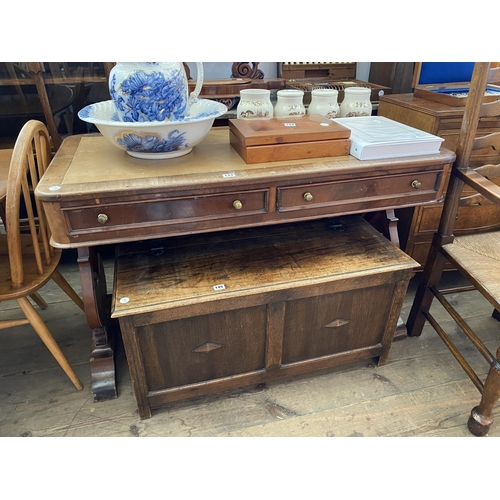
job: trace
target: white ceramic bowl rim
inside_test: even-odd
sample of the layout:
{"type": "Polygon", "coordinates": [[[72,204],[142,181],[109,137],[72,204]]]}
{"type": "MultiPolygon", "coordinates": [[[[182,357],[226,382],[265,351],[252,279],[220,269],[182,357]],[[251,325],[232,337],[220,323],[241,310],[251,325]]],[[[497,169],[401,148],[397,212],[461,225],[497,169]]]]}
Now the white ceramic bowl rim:
{"type": "Polygon", "coordinates": [[[194,116],[189,116],[181,120],[138,122],[127,122],[119,120],[115,110],[113,100],[104,101],[88,105],[78,112],[78,115],[81,120],[94,124],[136,129],[137,127],[142,128],[169,126],[169,125],[176,126],[184,124],[200,122],[208,120],[212,120],[226,113],[228,108],[224,104],[208,99],[203,99],[197,98],[192,104],[193,108],[201,107],[200,111],[194,116]],[[105,115],[106,120],[95,116],[105,115]],[[111,115],[111,119],[107,118],[111,115]]]}

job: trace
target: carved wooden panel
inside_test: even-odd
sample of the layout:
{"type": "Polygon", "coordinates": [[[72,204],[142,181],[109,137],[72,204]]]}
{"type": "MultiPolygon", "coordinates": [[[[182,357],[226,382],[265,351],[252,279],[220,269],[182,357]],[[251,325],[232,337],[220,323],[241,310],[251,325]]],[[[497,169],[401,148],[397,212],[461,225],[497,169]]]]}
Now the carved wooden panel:
{"type": "Polygon", "coordinates": [[[232,73],[231,77],[237,78],[264,79],[264,73],[258,69],[259,62],[235,62],[232,66],[232,73]]]}

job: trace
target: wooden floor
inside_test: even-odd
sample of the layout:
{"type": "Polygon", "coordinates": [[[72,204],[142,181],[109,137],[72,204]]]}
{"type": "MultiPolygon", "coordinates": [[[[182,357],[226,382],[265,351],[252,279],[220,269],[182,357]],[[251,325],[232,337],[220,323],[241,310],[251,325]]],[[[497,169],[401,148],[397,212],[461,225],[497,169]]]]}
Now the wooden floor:
{"type": "MultiPolygon", "coordinates": [[[[123,348],[118,344],[117,369],[119,398],[110,401],[95,403],[90,392],[90,374],[89,370],[90,334],[83,313],[50,282],[40,293],[50,305],[41,314],[85,386],[82,392],[76,390],[29,326],[0,331],[0,436],[243,436],[441,436],[470,437],[466,424],[471,408],[478,403],[480,395],[438,336],[427,325],[421,338],[406,338],[393,344],[387,365],[380,367],[365,361],[314,374],[175,404],[153,412],[153,418],[143,421],[139,419],[123,348]]],[[[452,301],[475,326],[481,326],[487,346],[494,352],[499,344],[500,323],[491,317],[491,307],[475,291],[452,296],[452,301]]],[[[80,290],[75,253],[67,251],[60,269],[75,289],[80,290]]],[[[484,375],[488,366],[471,347],[469,362],[484,375]]],[[[20,316],[13,303],[1,303],[0,317],[20,316]]],[[[407,317],[418,275],[411,281],[403,312],[403,319],[407,317]]],[[[490,436],[500,436],[500,406],[498,404],[490,436]]],[[[450,325],[449,331],[458,345],[466,344],[450,325]]],[[[440,317],[445,314],[436,303],[432,312],[440,317]]],[[[107,258],[105,268],[112,270],[112,260],[107,258]]],[[[446,273],[448,281],[455,280],[455,273],[446,273]]]]}

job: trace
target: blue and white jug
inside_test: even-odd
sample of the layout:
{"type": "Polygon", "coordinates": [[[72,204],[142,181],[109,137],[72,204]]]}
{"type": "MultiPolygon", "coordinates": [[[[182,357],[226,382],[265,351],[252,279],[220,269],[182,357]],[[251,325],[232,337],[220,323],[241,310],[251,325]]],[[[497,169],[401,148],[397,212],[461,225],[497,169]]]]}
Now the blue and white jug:
{"type": "Polygon", "coordinates": [[[183,63],[179,62],[131,62],[129,63],[118,63],[112,68],[109,78],[109,86],[110,94],[115,106],[119,120],[129,122],[141,122],[183,120],[188,112],[191,103],[199,96],[203,83],[203,63],[197,63],[197,82],[194,91],[189,95],[187,78],[183,63]]]}

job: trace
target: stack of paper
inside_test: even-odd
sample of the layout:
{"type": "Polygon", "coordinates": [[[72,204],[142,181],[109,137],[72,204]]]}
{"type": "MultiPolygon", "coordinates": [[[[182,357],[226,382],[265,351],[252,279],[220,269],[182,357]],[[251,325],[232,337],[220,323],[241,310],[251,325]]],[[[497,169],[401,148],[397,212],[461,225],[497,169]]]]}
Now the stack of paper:
{"type": "Polygon", "coordinates": [[[365,117],[359,117],[339,118],[332,120],[351,130],[351,141],[350,154],[361,160],[368,160],[434,154],[438,153],[444,139],[439,137],[381,116],[369,116],[365,117]]]}

